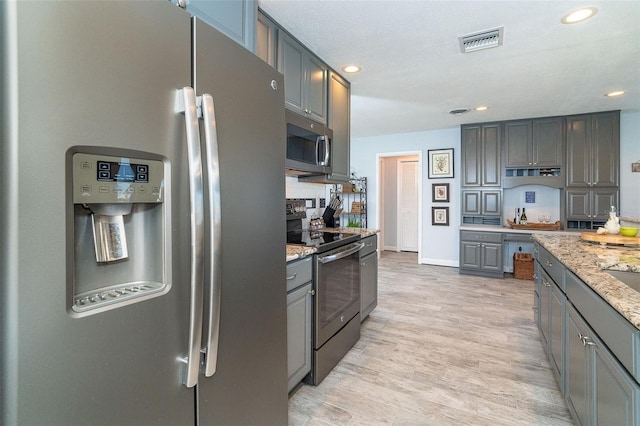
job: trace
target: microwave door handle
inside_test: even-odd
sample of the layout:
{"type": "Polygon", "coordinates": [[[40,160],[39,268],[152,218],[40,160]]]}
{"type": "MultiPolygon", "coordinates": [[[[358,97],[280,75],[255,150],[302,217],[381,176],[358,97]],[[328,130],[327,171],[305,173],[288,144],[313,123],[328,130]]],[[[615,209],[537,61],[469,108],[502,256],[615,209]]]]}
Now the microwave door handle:
{"type": "Polygon", "coordinates": [[[329,166],[331,148],[330,150],[330,138],[326,135],[325,135],[321,137],[324,141],[325,153],[324,164],[325,166],[329,166]]]}
{"type": "Polygon", "coordinates": [[[194,89],[190,87],[186,87],[178,91],[176,99],[176,112],[184,113],[186,129],[189,191],[190,225],[190,302],[188,348],[187,356],[178,360],[186,364],[186,369],[182,384],[189,388],[194,387],[198,382],[200,358],[200,348],[202,335],[203,305],[203,262],[204,242],[203,238],[204,228],[204,207],[200,140],[197,105],[194,89]]]}
{"type": "Polygon", "coordinates": [[[219,341],[221,290],[221,235],[220,182],[217,128],[214,99],[210,94],[202,94],[202,111],[204,124],[205,146],[205,160],[207,171],[209,213],[208,218],[210,224],[209,229],[209,259],[210,264],[208,269],[209,273],[205,280],[209,287],[208,310],[209,314],[207,331],[204,350],[205,354],[204,373],[206,377],[211,377],[216,373],[219,341]]]}
{"type": "Polygon", "coordinates": [[[315,163],[316,165],[320,165],[320,155],[319,153],[320,149],[320,145],[321,137],[319,136],[316,137],[315,152],[315,163]]]}

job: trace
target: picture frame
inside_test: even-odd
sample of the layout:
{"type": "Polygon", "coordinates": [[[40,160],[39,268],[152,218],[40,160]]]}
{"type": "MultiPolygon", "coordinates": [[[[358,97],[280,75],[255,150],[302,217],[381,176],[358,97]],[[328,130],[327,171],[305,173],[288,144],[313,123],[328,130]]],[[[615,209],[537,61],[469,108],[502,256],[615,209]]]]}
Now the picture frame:
{"type": "Polygon", "coordinates": [[[447,148],[449,149],[428,150],[428,160],[429,164],[428,177],[429,179],[454,178],[454,148],[447,148]]]}
{"type": "Polygon", "coordinates": [[[449,202],[449,183],[433,183],[432,186],[432,202],[436,203],[439,202],[449,202]]]}
{"type": "Polygon", "coordinates": [[[437,226],[449,226],[449,207],[432,207],[432,225],[437,226]]]}

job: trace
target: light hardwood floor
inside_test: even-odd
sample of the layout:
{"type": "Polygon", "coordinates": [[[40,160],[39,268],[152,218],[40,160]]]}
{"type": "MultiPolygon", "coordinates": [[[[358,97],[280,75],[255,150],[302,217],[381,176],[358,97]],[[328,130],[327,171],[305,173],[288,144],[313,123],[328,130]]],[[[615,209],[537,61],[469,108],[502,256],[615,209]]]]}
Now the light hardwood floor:
{"type": "Polygon", "coordinates": [[[383,252],[379,264],[379,299],[377,307],[363,324],[360,340],[318,387],[304,385],[289,399],[289,425],[569,425],[573,424],[543,349],[533,318],[533,281],[510,279],[499,280],[460,275],[457,268],[418,265],[416,253],[383,252]]]}

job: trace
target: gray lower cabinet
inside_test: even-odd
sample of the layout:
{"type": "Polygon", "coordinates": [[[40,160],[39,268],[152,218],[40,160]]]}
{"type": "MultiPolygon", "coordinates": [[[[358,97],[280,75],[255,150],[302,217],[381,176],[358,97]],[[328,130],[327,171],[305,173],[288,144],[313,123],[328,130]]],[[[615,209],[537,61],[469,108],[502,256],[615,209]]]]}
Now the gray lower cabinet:
{"type": "Polygon", "coordinates": [[[360,252],[360,317],[362,323],[366,318],[377,305],[378,293],[378,268],[377,245],[377,235],[373,235],[365,238],[361,241],[366,245],[360,252]]]}
{"type": "Polygon", "coordinates": [[[536,243],[536,280],[534,300],[538,315],[536,319],[541,333],[541,339],[570,411],[578,424],[584,426],[611,425],[640,426],[640,360],[640,331],[634,327],[579,278],[570,271],[541,246],[536,243]]]}
{"type": "Polygon", "coordinates": [[[628,374],[571,303],[567,306],[567,388],[566,399],[570,410],[580,425],[616,425],[631,426],[640,424],[640,389],[638,385],[628,374]]]}
{"type": "Polygon", "coordinates": [[[464,274],[479,275],[493,277],[503,277],[502,233],[467,231],[461,231],[460,236],[460,273],[464,274]]]}
{"type": "Polygon", "coordinates": [[[311,370],[312,330],[313,289],[312,276],[312,258],[308,257],[299,261],[287,264],[287,343],[288,365],[288,391],[292,390],[311,370]]]}
{"type": "Polygon", "coordinates": [[[195,16],[201,19],[220,31],[249,50],[253,52],[255,47],[256,33],[256,26],[258,9],[256,0],[220,1],[198,0],[188,0],[186,3],[186,10],[195,16]]]}
{"type": "Polygon", "coordinates": [[[539,329],[541,333],[542,341],[561,390],[564,394],[565,382],[564,372],[565,352],[564,341],[566,309],[566,296],[562,289],[562,275],[565,268],[551,256],[542,247],[536,246],[536,282],[540,293],[534,297],[539,297],[539,329]],[[560,266],[560,279],[558,284],[551,276],[556,275],[560,266]],[[551,257],[554,261],[547,260],[551,257]]]}

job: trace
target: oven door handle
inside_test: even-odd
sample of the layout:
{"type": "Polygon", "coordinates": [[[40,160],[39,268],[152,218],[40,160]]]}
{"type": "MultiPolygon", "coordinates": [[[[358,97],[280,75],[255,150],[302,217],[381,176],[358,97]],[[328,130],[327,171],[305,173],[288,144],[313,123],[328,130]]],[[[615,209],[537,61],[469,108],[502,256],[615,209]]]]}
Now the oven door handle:
{"type": "Polygon", "coordinates": [[[354,243],[352,247],[343,251],[337,252],[339,253],[323,256],[319,256],[318,261],[324,264],[332,262],[349,256],[357,252],[362,249],[366,245],[363,243],[354,243]]]}

